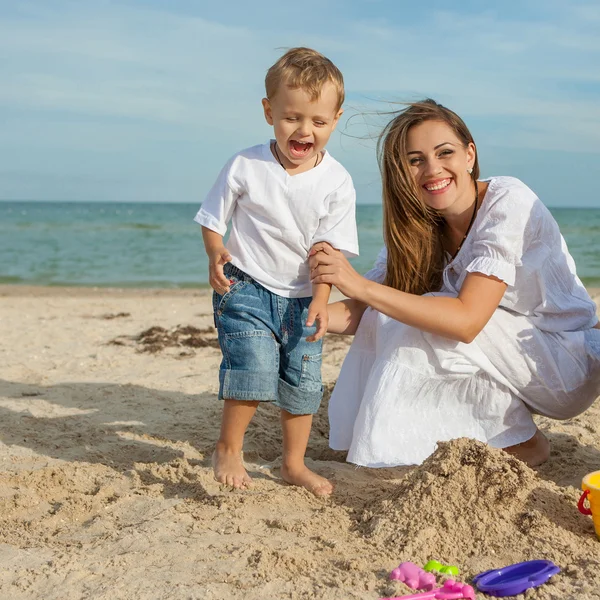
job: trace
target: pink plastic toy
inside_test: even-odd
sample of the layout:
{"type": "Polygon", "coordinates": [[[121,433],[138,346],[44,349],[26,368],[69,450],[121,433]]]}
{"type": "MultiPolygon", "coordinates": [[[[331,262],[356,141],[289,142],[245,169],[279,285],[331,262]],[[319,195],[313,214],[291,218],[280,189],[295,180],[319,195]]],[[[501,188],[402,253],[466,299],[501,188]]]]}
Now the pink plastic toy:
{"type": "Polygon", "coordinates": [[[391,572],[390,579],[394,580],[398,580],[403,582],[412,589],[420,589],[428,591],[433,590],[437,582],[434,574],[426,572],[414,563],[410,562],[403,562],[391,572]]]}
{"type": "Polygon", "coordinates": [[[442,600],[475,600],[475,593],[473,588],[469,585],[463,584],[448,578],[442,587],[423,592],[391,598],[382,598],[379,600],[427,600],[431,599],[442,600]]]}

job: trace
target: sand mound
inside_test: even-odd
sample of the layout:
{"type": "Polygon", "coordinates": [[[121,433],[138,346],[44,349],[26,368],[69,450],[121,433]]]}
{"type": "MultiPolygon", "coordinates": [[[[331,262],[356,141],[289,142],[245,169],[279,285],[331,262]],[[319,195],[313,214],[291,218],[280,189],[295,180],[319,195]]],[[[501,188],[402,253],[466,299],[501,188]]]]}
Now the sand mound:
{"type": "MultiPolygon", "coordinates": [[[[436,452],[404,478],[393,491],[364,510],[360,529],[378,545],[397,548],[399,559],[423,563],[434,558],[444,563],[458,565],[465,579],[484,570],[523,560],[550,559],[563,569],[563,573],[580,581],[585,597],[594,597],[595,589],[587,589],[585,581],[590,581],[598,571],[600,563],[597,559],[597,541],[594,536],[591,520],[579,514],[576,507],[578,497],[574,489],[558,488],[554,483],[541,480],[534,471],[510,455],[473,440],[460,439],[440,444],[436,452]],[[590,549],[589,557],[581,557],[582,544],[590,549]],[[511,558],[507,563],[504,557],[509,551],[511,558]]],[[[536,591],[536,598],[561,598],[560,574],[550,583],[536,591]]]]}

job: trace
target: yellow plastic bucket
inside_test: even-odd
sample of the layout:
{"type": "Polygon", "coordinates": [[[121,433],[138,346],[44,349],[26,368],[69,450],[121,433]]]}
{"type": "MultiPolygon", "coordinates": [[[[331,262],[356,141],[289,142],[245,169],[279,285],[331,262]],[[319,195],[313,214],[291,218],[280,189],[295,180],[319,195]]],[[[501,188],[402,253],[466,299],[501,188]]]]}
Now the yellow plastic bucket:
{"type": "Polygon", "coordinates": [[[581,485],[583,492],[578,503],[578,509],[582,514],[591,515],[593,520],[596,535],[600,540],[600,471],[595,471],[586,475],[583,479],[581,485]],[[586,499],[589,504],[589,508],[586,507],[584,503],[586,499]]]}

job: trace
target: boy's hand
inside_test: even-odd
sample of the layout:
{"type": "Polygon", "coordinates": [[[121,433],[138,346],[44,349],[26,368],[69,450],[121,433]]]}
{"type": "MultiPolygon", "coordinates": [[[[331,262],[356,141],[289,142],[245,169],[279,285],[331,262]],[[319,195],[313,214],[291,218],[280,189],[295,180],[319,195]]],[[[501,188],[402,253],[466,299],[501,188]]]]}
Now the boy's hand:
{"type": "Polygon", "coordinates": [[[216,249],[209,255],[209,282],[211,286],[218,294],[223,295],[230,291],[230,280],[224,275],[223,266],[227,263],[231,261],[232,257],[224,246],[216,249]]]}
{"type": "Polygon", "coordinates": [[[322,338],[327,331],[328,323],[329,319],[327,307],[327,302],[321,302],[313,300],[309,306],[308,315],[306,325],[310,327],[316,322],[317,324],[317,331],[312,335],[305,338],[309,342],[315,342],[322,338]]]}

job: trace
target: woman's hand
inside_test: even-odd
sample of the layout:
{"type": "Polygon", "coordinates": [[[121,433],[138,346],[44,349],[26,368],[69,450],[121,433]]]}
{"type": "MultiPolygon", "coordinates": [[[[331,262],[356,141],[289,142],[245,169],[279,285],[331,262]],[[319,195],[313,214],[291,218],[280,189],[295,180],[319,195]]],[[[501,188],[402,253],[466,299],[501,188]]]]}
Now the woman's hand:
{"type": "Polygon", "coordinates": [[[360,300],[364,293],[366,285],[370,282],[355,271],[341,251],[335,249],[326,242],[319,242],[311,248],[309,255],[310,275],[312,283],[326,283],[334,285],[340,292],[349,298],[360,300]]]}

